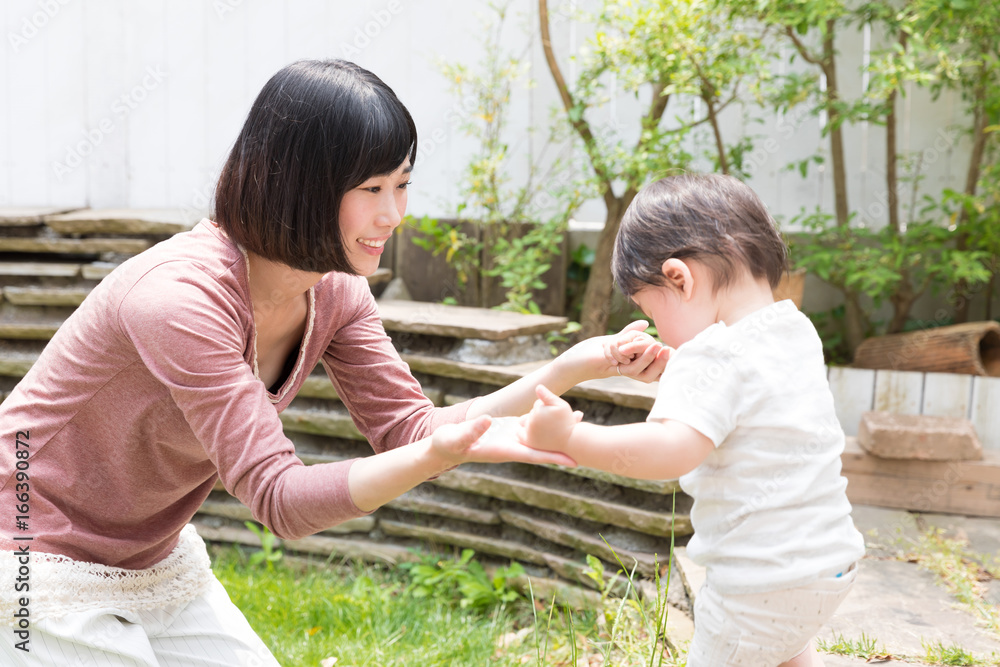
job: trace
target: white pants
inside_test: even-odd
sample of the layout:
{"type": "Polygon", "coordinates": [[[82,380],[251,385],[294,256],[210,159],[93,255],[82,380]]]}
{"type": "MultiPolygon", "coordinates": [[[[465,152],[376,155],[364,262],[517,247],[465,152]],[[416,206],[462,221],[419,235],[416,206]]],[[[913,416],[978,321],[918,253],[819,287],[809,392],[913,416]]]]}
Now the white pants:
{"type": "Polygon", "coordinates": [[[699,592],[695,602],[695,632],[688,651],[687,667],[776,667],[807,649],[812,640],[846,597],[857,575],[857,565],[852,565],[840,575],[823,576],[808,585],[784,590],[741,595],[721,594],[706,583],[699,592]]]}
{"type": "Polygon", "coordinates": [[[231,600],[221,584],[216,578],[207,592],[188,603],[157,609],[134,612],[106,608],[71,613],[57,619],[44,618],[29,627],[28,653],[14,647],[22,639],[14,635],[14,628],[0,625],[0,664],[7,666],[87,667],[91,666],[194,667],[273,667],[279,664],[231,600]]]}

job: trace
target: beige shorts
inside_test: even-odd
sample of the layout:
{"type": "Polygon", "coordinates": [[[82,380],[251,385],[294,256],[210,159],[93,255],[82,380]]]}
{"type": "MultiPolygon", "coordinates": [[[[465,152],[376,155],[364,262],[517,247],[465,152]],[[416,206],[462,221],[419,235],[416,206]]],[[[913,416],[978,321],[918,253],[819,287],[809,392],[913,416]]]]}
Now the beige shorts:
{"type": "Polygon", "coordinates": [[[838,576],[834,574],[823,576],[811,583],[800,587],[768,592],[739,595],[723,595],[707,584],[702,586],[695,603],[695,632],[688,653],[687,667],[776,667],[807,649],[810,643],[846,597],[857,576],[857,565],[853,564],[838,576]]]}

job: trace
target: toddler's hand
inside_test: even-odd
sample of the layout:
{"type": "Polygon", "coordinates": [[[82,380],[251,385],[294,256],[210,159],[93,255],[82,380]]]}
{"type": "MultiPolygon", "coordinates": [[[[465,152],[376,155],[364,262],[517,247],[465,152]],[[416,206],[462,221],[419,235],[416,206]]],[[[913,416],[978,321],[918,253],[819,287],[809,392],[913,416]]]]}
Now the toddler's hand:
{"type": "Polygon", "coordinates": [[[535,392],[539,396],[530,413],[521,418],[518,438],[522,444],[535,449],[559,452],[565,452],[569,438],[575,425],[580,422],[583,416],[582,412],[572,410],[568,403],[553,393],[543,385],[538,385],[535,392]]]}
{"type": "Polygon", "coordinates": [[[605,355],[616,368],[616,374],[637,379],[644,382],[651,382],[659,379],[673,350],[657,341],[644,331],[648,323],[640,320],[632,323],[618,334],[605,337],[605,355]]]}

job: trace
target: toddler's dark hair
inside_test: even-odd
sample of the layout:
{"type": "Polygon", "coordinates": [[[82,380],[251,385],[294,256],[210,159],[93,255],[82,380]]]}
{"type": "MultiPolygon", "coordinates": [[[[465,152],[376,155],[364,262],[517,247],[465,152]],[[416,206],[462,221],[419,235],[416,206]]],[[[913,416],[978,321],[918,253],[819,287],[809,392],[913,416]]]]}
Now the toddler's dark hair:
{"type": "Polygon", "coordinates": [[[660,179],[641,190],[625,212],[616,240],[612,263],[614,278],[625,295],[630,297],[647,285],[665,285],[662,265],[668,258],[693,259],[706,264],[714,272],[714,290],[725,288],[746,268],[754,278],[767,280],[772,288],[776,287],[787,268],[787,249],[767,208],[752,189],[734,177],[714,174],[686,174],[660,179]]]}
{"type": "Polygon", "coordinates": [[[301,60],[282,68],[266,83],[256,99],[220,175],[215,194],[214,218],[233,240],[250,252],[304,271],[356,273],[347,256],[339,224],[339,210],[344,194],[372,177],[392,173],[409,158],[411,167],[416,156],[417,134],[413,119],[391,89],[374,74],[352,63],[340,60],[301,60]]]}

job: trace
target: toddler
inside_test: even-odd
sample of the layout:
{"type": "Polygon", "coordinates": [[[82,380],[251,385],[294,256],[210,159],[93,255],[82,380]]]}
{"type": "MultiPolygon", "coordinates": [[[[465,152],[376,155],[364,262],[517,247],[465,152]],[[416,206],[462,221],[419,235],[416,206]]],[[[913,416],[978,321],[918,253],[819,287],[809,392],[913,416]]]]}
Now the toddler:
{"type": "Polygon", "coordinates": [[[856,576],[856,563],[864,554],[863,538],[853,525],[840,461],[844,440],[826,379],[821,342],[811,322],[789,301],[774,302],[772,292],[786,269],[786,248],[766,208],[751,189],[733,177],[713,175],[683,175],[662,179],[641,191],[626,212],[616,240],[612,269],[619,287],[653,320],[664,345],[674,348],[661,378],[656,400],[646,422],[614,426],[588,424],[561,399],[539,384],[534,409],[520,421],[519,440],[533,447],[563,452],[580,465],[638,478],[678,480],[694,501],[691,517],[695,532],[687,548],[689,557],[706,568],[706,582],[695,603],[695,632],[689,651],[687,667],[823,665],[811,641],[846,596],[856,576]]]}

